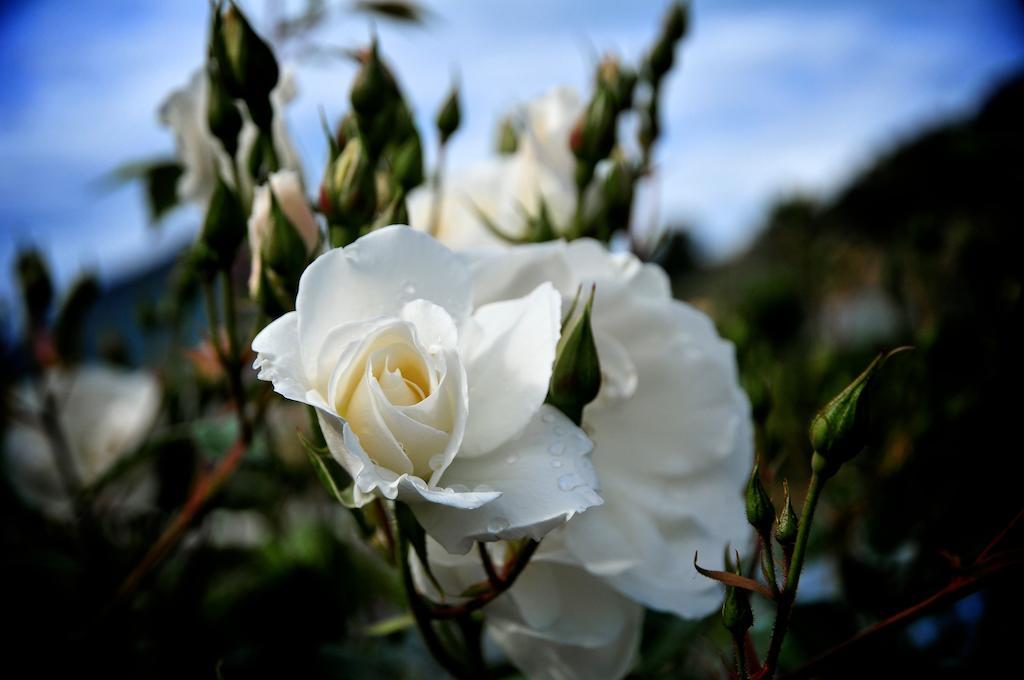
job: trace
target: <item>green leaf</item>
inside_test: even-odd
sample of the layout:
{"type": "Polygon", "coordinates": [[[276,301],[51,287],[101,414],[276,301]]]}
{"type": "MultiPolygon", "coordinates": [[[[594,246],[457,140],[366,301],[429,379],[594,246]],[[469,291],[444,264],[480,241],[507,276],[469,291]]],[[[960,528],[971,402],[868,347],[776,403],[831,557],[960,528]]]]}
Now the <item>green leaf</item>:
{"type": "Polygon", "coordinates": [[[340,465],[335,461],[326,447],[318,447],[310,441],[299,430],[298,434],[316,474],[320,481],[330,494],[334,498],[346,508],[353,509],[361,507],[354,499],[354,484],[340,465]]]}
{"type": "Polygon", "coordinates": [[[151,224],[155,224],[180,203],[177,192],[177,184],[185,168],[176,160],[160,159],[128,163],[117,168],[106,177],[104,183],[111,187],[134,181],[142,181],[145,190],[147,205],[151,224]]]}
{"type": "Polygon", "coordinates": [[[407,538],[413,547],[420,562],[426,574],[439,593],[443,594],[443,589],[433,573],[428,560],[425,531],[416,519],[411,509],[407,504],[399,502],[395,504],[395,513],[399,531],[407,538]]]}
{"type": "Polygon", "coordinates": [[[407,612],[402,614],[387,618],[369,625],[364,629],[364,633],[370,637],[384,637],[401,631],[411,627],[416,623],[412,614],[407,612]]]}

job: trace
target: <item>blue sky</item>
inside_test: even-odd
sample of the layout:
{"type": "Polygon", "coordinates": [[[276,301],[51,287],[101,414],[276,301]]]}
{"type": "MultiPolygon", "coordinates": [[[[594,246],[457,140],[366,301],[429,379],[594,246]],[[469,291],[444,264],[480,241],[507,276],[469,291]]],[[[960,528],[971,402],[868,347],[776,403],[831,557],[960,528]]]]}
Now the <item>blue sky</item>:
{"type": "MultiPolygon", "coordinates": [[[[663,105],[667,135],[658,152],[660,175],[641,208],[661,220],[686,220],[709,251],[722,257],[748,243],[766,204],[796,190],[827,196],[889,145],[924,125],[971,109],[997,79],[1024,62],[1024,30],[1014,0],[803,1],[695,0],[692,37],[684,44],[663,105]]],[[[207,0],[157,2],[36,0],[0,2],[0,207],[0,296],[11,296],[11,260],[19,246],[33,243],[49,255],[59,283],[64,284],[83,268],[95,269],[106,279],[143,266],[192,238],[201,216],[193,209],[180,210],[157,231],[148,227],[139,189],[101,190],[98,179],[122,162],[170,154],[173,139],[157,122],[156,109],[169,91],[185,83],[204,55],[207,0]]],[[[504,2],[430,1],[434,16],[425,29],[378,26],[385,55],[393,64],[428,137],[434,112],[456,70],[462,82],[465,126],[453,141],[449,169],[490,155],[495,121],[507,109],[556,85],[568,84],[587,91],[595,55],[611,49],[634,61],[649,43],[666,2],[517,0],[504,2]]],[[[303,59],[298,45],[283,50],[282,61],[293,62],[301,93],[287,114],[312,187],[317,184],[326,155],[316,113],[321,105],[332,117],[343,111],[353,67],[343,61],[303,59]]],[[[366,41],[369,24],[334,0],[332,19],[310,36],[318,44],[350,48],[366,41]]],[[[266,1],[246,2],[258,26],[267,26],[266,1]]]]}

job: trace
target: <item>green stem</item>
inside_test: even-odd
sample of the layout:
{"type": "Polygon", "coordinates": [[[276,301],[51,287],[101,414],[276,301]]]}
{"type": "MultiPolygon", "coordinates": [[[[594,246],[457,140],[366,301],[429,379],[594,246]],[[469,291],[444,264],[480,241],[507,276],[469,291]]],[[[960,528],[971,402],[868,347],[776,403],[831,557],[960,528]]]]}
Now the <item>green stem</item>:
{"type": "Polygon", "coordinates": [[[457,678],[465,678],[471,676],[460,662],[445,648],[433,626],[429,610],[417,592],[409,562],[409,539],[399,530],[396,543],[396,558],[401,573],[403,586],[415,621],[426,646],[432,655],[442,667],[457,678]]]}
{"type": "Polygon", "coordinates": [[[250,424],[245,415],[246,397],[242,380],[242,368],[241,349],[238,336],[237,321],[235,305],[235,294],[232,276],[230,270],[222,273],[222,293],[226,330],[228,338],[229,358],[224,367],[228,375],[232,397],[235,402],[240,429],[244,439],[248,440],[250,436],[250,424]]]}
{"type": "Polygon", "coordinates": [[[792,559],[786,578],[783,590],[780,597],[768,653],[766,658],[763,677],[767,679],[772,678],[776,669],[783,642],[788,626],[790,614],[797,590],[815,510],[827,477],[822,477],[815,471],[811,477],[801,515],[797,537],[792,559]]]}
{"type": "Polygon", "coordinates": [[[767,532],[761,536],[762,549],[761,552],[761,563],[764,576],[768,583],[774,597],[778,602],[780,594],[778,587],[772,546],[771,534],[767,532]]]}
{"type": "Polygon", "coordinates": [[[432,180],[433,197],[428,225],[428,231],[432,236],[436,236],[440,225],[441,207],[443,199],[442,188],[443,171],[445,159],[445,143],[439,143],[438,148],[437,162],[432,180]]]}
{"type": "Polygon", "coordinates": [[[733,643],[736,660],[737,673],[739,680],[749,680],[749,676],[747,668],[745,651],[744,646],[744,641],[742,637],[736,636],[733,639],[733,643]]]}

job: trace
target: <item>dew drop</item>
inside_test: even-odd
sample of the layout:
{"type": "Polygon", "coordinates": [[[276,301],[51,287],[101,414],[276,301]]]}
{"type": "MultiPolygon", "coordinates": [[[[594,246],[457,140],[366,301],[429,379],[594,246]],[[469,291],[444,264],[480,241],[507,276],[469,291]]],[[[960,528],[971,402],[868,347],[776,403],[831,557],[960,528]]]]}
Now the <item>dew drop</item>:
{"type": "Polygon", "coordinates": [[[503,531],[509,527],[509,521],[503,517],[495,517],[488,522],[487,529],[490,532],[495,533],[503,531]]]}
{"type": "Polygon", "coordinates": [[[544,413],[542,416],[542,421],[546,423],[551,423],[555,421],[555,417],[553,414],[549,413],[544,413]]]}
{"type": "Polygon", "coordinates": [[[555,468],[561,468],[563,464],[561,460],[556,459],[551,461],[551,466],[555,468]]]}
{"type": "Polygon", "coordinates": [[[507,464],[512,465],[518,462],[519,458],[518,454],[511,454],[505,458],[507,464]]]}
{"type": "Polygon", "coordinates": [[[560,456],[565,452],[565,444],[561,442],[557,442],[551,445],[550,445],[548,450],[551,455],[560,456]]]}
{"type": "Polygon", "coordinates": [[[469,488],[467,486],[460,484],[453,484],[450,488],[451,491],[455,493],[464,493],[469,492],[469,488]]]}
{"type": "Polygon", "coordinates": [[[554,427],[554,434],[559,435],[564,435],[567,433],[566,432],[565,428],[559,425],[554,427]]]}
{"type": "Polygon", "coordinates": [[[582,479],[575,474],[570,473],[561,476],[558,481],[559,488],[564,491],[568,491],[582,485],[583,483],[582,479]]]}
{"type": "Polygon", "coordinates": [[[493,487],[486,484],[479,484],[472,489],[476,493],[488,493],[494,491],[493,487]]]}
{"type": "Polygon", "coordinates": [[[443,466],[444,462],[444,454],[437,454],[432,456],[431,456],[428,462],[430,469],[435,471],[439,469],[443,466]]]}
{"type": "Polygon", "coordinates": [[[411,296],[415,294],[416,290],[415,286],[411,282],[407,281],[403,283],[403,291],[407,296],[411,296]]]}

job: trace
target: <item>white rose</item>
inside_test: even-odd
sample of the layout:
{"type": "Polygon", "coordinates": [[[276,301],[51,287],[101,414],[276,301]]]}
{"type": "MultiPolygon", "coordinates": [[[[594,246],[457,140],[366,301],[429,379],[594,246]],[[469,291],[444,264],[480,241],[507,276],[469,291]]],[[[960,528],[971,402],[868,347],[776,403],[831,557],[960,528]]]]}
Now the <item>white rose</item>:
{"type": "MultiPolygon", "coordinates": [[[[178,157],[184,169],[177,186],[178,198],[183,201],[192,201],[205,206],[216,187],[218,174],[230,182],[234,176],[231,167],[232,160],[227,157],[220,142],[210,132],[207,124],[208,78],[202,69],[193,74],[187,85],[172,92],[160,106],[159,115],[161,123],[172,130],[176,139],[178,157]]],[[[274,111],[273,138],[281,169],[300,169],[300,161],[290,137],[284,117],[284,107],[296,97],[295,77],[286,69],[270,96],[274,111]]],[[[259,132],[243,108],[243,126],[240,132],[236,162],[244,169],[259,132]]],[[[241,171],[243,195],[248,195],[252,188],[250,179],[241,171]]]]}
{"type": "MultiPolygon", "coordinates": [[[[592,457],[605,503],[549,534],[500,609],[500,598],[486,609],[490,633],[511,659],[533,678],[620,677],[628,673],[639,636],[641,605],[687,617],[705,616],[720,604],[720,591],[713,582],[697,575],[692,565],[695,552],[714,567],[727,544],[742,546],[749,536],[740,494],[752,463],[752,426],[747,398],[739,386],[733,347],[718,336],[710,319],[693,307],[672,299],[668,278],[659,267],[643,264],[630,254],[612,254],[592,240],[515,247],[500,253],[466,255],[472,269],[475,304],[489,304],[517,296],[543,282],[552,284],[567,302],[581,284],[586,289],[595,282],[597,291],[592,319],[603,375],[601,394],[584,411],[583,427],[595,444],[592,457]],[[584,591],[574,586],[581,582],[593,585],[584,591]]],[[[475,556],[446,557],[436,545],[430,559],[436,575],[467,584],[485,579],[475,556]]]]}
{"type": "Polygon", "coordinates": [[[354,478],[357,501],[372,493],[409,502],[426,530],[452,552],[466,552],[475,540],[540,536],[575,514],[601,502],[589,460],[590,442],[584,433],[554,408],[544,405],[559,333],[561,296],[546,282],[518,297],[474,308],[471,274],[465,262],[433,238],[407,227],[393,226],[373,232],[345,248],[328,251],[309,266],[300,281],[295,310],[270,323],[253,341],[259,378],[271,381],[282,396],[314,406],[331,452],[354,478]],[[561,466],[552,466],[550,450],[563,454],[561,466]]]}
{"type": "MultiPolygon", "coordinates": [[[[453,173],[444,185],[436,237],[454,249],[501,245],[506,243],[487,229],[480,217],[480,211],[511,236],[521,236],[526,230],[526,215],[537,215],[543,200],[556,227],[568,225],[575,211],[575,159],[569,147],[569,135],[584,106],[575,90],[562,87],[554,89],[523,107],[512,116],[520,127],[517,148],[513,154],[486,160],[462,172],[453,173]]],[[[418,229],[427,229],[434,195],[430,186],[424,186],[412,191],[408,200],[410,223],[418,229]]]]}
{"type": "MultiPolygon", "coordinates": [[[[153,425],[159,410],[161,394],[157,381],[148,373],[126,371],[103,366],[85,366],[73,371],[54,371],[46,375],[46,388],[54,395],[61,428],[78,481],[87,486],[97,481],[127,454],[141,445],[153,425]]],[[[68,497],[49,439],[39,425],[17,422],[7,430],[4,446],[7,470],[17,492],[29,503],[54,519],[69,519],[73,513],[72,499],[68,497]]],[[[123,498],[117,499],[120,510],[129,512],[147,507],[151,504],[155,489],[151,480],[145,480],[141,485],[126,491],[123,498]]],[[[41,407],[38,390],[30,384],[17,391],[18,402],[32,410],[31,416],[38,422],[41,407]]]]}
{"type": "Polygon", "coordinates": [[[292,170],[285,170],[270,174],[269,185],[262,185],[255,190],[248,226],[249,244],[251,255],[251,265],[249,281],[250,294],[255,298],[258,290],[262,265],[262,247],[271,229],[271,188],[278,204],[290,223],[295,227],[306,246],[307,253],[311,253],[319,242],[320,231],[303,190],[299,174],[292,170]]]}

